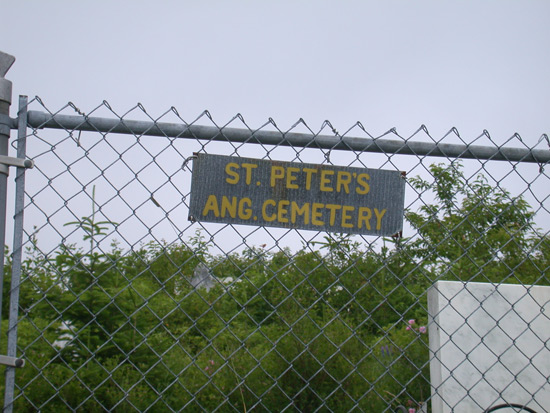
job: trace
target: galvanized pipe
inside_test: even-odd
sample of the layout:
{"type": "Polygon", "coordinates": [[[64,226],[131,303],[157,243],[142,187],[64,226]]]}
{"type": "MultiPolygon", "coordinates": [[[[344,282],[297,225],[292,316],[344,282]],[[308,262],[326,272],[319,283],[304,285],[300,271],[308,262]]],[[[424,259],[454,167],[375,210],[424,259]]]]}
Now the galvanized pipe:
{"type": "MultiPolygon", "coordinates": [[[[16,183],[15,200],[14,231],[13,238],[12,275],[11,282],[8,331],[7,356],[15,361],[16,365],[6,367],[5,378],[5,385],[4,412],[11,412],[13,408],[16,367],[24,367],[24,360],[17,358],[17,330],[19,318],[19,297],[22,269],[23,239],[23,221],[25,201],[24,195],[25,187],[25,174],[26,168],[20,165],[16,170],[15,185],[16,183]]],[[[28,101],[27,96],[20,96],[19,101],[18,122],[17,157],[25,160],[26,154],[27,118],[27,107],[28,101]]]]}
{"type": "MultiPolygon", "coordinates": [[[[10,132],[9,112],[12,98],[12,83],[4,77],[16,59],[12,56],[0,51],[0,156],[8,156],[10,132]]],[[[4,281],[4,253],[6,220],[7,186],[8,179],[7,168],[0,172],[0,322],[2,318],[1,310],[2,308],[2,299],[3,293],[2,289],[4,281]]],[[[5,395],[9,398],[13,398],[14,389],[10,383],[6,383],[5,390],[5,395]]],[[[6,367],[6,375],[8,371],[15,369],[14,367],[6,367]]],[[[11,403],[7,410],[11,412],[11,403]]]]}
{"type": "Polygon", "coordinates": [[[301,133],[258,130],[254,131],[234,128],[219,128],[211,126],[191,125],[161,122],[129,120],[54,114],[54,115],[38,111],[28,111],[28,121],[30,126],[36,128],[48,128],[109,133],[156,136],[234,142],[330,149],[349,150],[361,152],[369,152],[469,159],[511,161],[545,164],[550,161],[550,150],[489,146],[435,143],[377,138],[341,137],[326,135],[314,135],[301,133]]]}
{"type": "MultiPolygon", "coordinates": [[[[10,124],[9,112],[12,98],[12,82],[4,78],[6,74],[16,59],[8,54],[0,51],[0,156],[8,156],[8,151],[11,125],[10,124]]],[[[2,311],[2,299],[3,293],[2,289],[4,276],[4,247],[5,243],[7,188],[8,177],[7,172],[7,168],[0,170],[0,322],[2,318],[1,309],[2,311]]]]}

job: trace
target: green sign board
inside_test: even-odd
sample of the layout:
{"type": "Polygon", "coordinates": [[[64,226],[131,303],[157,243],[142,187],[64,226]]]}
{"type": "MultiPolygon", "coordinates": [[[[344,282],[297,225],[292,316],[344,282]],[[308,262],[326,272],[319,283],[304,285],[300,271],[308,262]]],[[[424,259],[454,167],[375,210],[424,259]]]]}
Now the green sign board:
{"type": "Polygon", "coordinates": [[[402,230],[403,222],[405,183],[404,174],[397,171],[278,161],[216,155],[198,154],[193,163],[193,168],[189,219],[195,221],[290,228],[343,233],[368,234],[386,236],[393,235],[402,230]]]}

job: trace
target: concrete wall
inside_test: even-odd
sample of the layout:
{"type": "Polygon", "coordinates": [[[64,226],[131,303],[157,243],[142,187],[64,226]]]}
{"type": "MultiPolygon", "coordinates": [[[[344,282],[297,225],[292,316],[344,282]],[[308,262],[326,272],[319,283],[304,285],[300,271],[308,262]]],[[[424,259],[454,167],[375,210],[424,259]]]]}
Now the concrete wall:
{"type": "Polygon", "coordinates": [[[461,413],[482,412],[489,407],[506,402],[526,405],[537,412],[550,412],[550,315],[550,287],[439,281],[428,292],[430,358],[430,370],[432,389],[432,408],[434,413],[461,413]]]}

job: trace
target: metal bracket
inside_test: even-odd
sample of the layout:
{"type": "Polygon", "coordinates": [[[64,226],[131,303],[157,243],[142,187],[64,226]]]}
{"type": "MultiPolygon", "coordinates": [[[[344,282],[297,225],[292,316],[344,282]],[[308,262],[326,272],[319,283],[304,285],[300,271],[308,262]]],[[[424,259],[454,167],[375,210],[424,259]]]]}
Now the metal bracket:
{"type": "Polygon", "coordinates": [[[34,162],[29,159],[24,159],[6,156],[4,155],[0,155],[0,173],[7,175],[9,174],[9,166],[12,166],[24,168],[34,168],[34,162]]]}
{"type": "Polygon", "coordinates": [[[19,368],[24,367],[25,363],[25,360],[19,358],[0,355],[0,365],[4,365],[12,367],[16,367],[19,368]]]}

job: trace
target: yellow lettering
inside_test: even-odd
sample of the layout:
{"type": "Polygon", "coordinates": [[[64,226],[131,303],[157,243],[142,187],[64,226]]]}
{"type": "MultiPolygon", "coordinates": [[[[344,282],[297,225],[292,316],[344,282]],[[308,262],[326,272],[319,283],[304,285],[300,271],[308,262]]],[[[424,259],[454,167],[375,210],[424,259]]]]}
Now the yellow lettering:
{"type": "Polygon", "coordinates": [[[333,204],[326,204],[325,207],[330,210],[330,215],[329,222],[330,226],[333,226],[335,222],[336,212],[338,210],[342,208],[342,206],[341,205],[333,204]]]}
{"type": "Polygon", "coordinates": [[[332,192],[333,188],[329,186],[325,186],[328,184],[331,184],[331,180],[327,176],[335,175],[333,170],[322,170],[321,172],[320,185],[320,190],[324,192],[332,192]]]}
{"type": "Polygon", "coordinates": [[[357,181],[358,185],[362,188],[356,187],[356,193],[361,194],[367,194],[370,190],[370,185],[365,181],[370,180],[370,176],[366,173],[362,173],[357,176],[357,181]]]}
{"type": "Polygon", "coordinates": [[[252,208],[251,210],[252,203],[251,199],[247,198],[243,198],[239,201],[238,210],[238,215],[240,219],[242,219],[246,220],[251,218],[252,216],[252,208]],[[245,205],[249,207],[245,209],[245,205]]]}
{"type": "Polygon", "coordinates": [[[226,178],[226,182],[230,184],[237,184],[239,181],[239,173],[232,169],[239,169],[239,165],[235,163],[228,163],[225,168],[225,173],[231,177],[226,178]]]}
{"type": "Polygon", "coordinates": [[[283,223],[288,223],[288,219],[287,215],[288,213],[288,209],[287,209],[290,204],[290,201],[286,200],[280,200],[278,204],[278,210],[277,212],[278,222],[283,223]]]}
{"type": "Polygon", "coordinates": [[[303,170],[302,171],[306,173],[306,190],[310,190],[311,188],[312,175],[315,173],[317,173],[317,169],[307,168],[303,168],[303,170]]]}
{"type": "Polygon", "coordinates": [[[303,215],[304,217],[304,223],[305,225],[309,224],[309,208],[310,204],[309,203],[305,203],[302,207],[303,208],[299,208],[298,204],[294,201],[291,204],[291,221],[293,224],[296,223],[296,219],[297,215],[303,215]]]}
{"type": "Polygon", "coordinates": [[[358,216],[358,228],[362,228],[362,224],[365,223],[365,226],[367,230],[371,230],[370,221],[370,220],[372,216],[372,212],[370,208],[366,207],[359,207],[358,216]]]}
{"type": "Polygon", "coordinates": [[[384,209],[381,211],[375,208],[374,210],[376,217],[377,220],[376,229],[379,230],[381,229],[381,222],[382,218],[386,212],[388,210],[384,209]]]}
{"type": "Polygon", "coordinates": [[[237,213],[237,199],[236,197],[232,197],[231,202],[230,202],[228,197],[224,196],[222,197],[221,208],[221,216],[224,217],[226,216],[226,212],[229,212],[229,215],[231,218],[235,218],[237,213]]]}
{"type": "Polygon", "coordinates": [[[219,217],[219,211],[217,199],[215,195],[210,195],[207,200],[206,204],[203,210],[202,215],[205,216],[210,212],[211,212],[216,216],[214,217],[219,217]]]}
{"type": "Polygon", "coordinates": [[[349,213],[353,212],[355,208],[352,206],[343,206],[342,209],[342,222],[341,220],[342,227],[347,228],[353,228],[353,223],[349,222],[352,218],[352,216],[348,214],[349,211],[349,213]]]}
{"type": "Polygon", "coordinates": [[[313,225],[319,226],[323,226],[324,222],[319,219],[322,218],[322,209],[324,206],[324,204],[318,203],[313,203],[312,206],[312,214],[311,221],[313,225]]]}
{"type": "Polygon", "coordinates": [[[267,211],[267,207],[268,205],[275,206],[276,202],[273,200],[268,199],[263,203],[262,208],[262,216],[265,221],[270,222],[274,221],[277,217],[275,213],[271,214],[273,215],[268,215],[267,211]]]}
{"type": "Polygon", "coordinates": [[[284,167],[280,166],[272,166],[271,171],[271,176],[270,183],[271,187],[274,187],[276,183],[276,179],[282,179],[284,176],[284,167]]]}
{"type": "Polygon", "coordinates": [[[295,167],[288,167],[286,171],[287,172],[286,183],[286,188],[293,189],[297,189],[299,188],[297,184],[293,183],[295,180],[296,182],[297,176],[294,174],[300,171],[300,169],[295,167]]]}
{"type": "Polygon", "coordinates": [[[351,182],[352,176],[350,172],[344,171],[338,171],[337,176],[336,191],[339,192],[343,189],[346,194],[349,194],[349,185],[351,182]]]}
{"type": "Polygon", "coordinates": [[[248,163],[242,163],[241,166],[246,170],[246,174],[245,181],[247,185],[250,185],[252,176],[252,169],[259,167],[257,166],[259,165],[248,163]]]}

